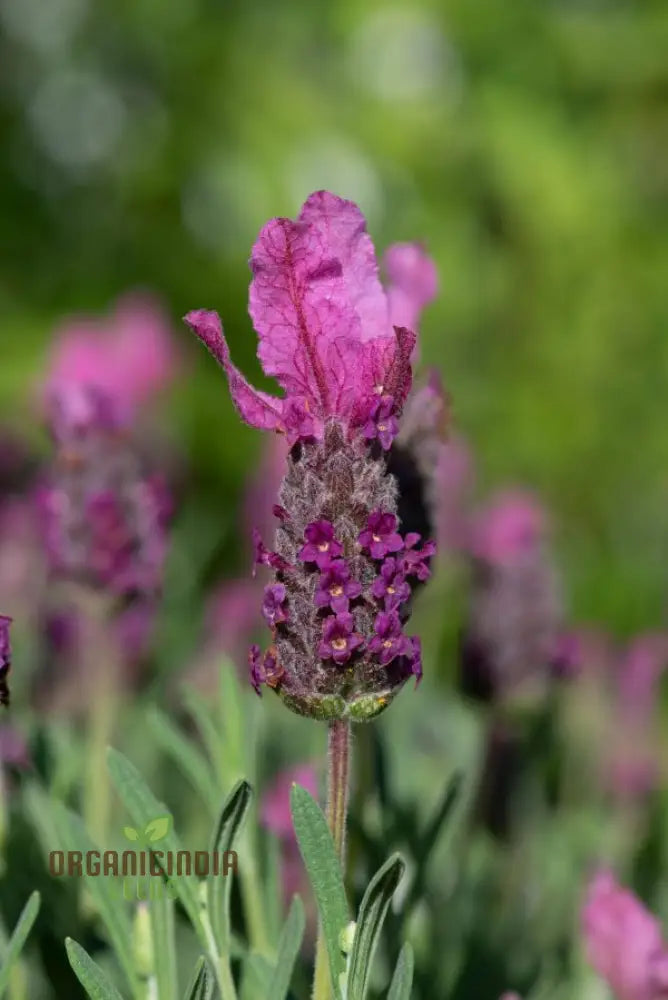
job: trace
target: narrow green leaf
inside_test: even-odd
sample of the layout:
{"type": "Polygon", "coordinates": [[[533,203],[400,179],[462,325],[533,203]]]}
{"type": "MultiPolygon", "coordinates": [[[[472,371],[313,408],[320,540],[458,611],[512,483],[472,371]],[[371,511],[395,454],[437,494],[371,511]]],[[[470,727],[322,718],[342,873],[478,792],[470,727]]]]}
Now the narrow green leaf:
{"type": "Polygon", "coordinates": [[[34,891],[30,896],[23,909],[16,924],[2,957],[2,963],[0,967],[0,997],[2,997],[8,985],[13,965],[18,959],[37,917],[40,907],[40,892],[34,891]]]}
{"type": "MultiPolygon", "coordinates": [[[[234,850],[234,845],[246,819],[252,798],[252,789],[246,781],[240,780],[236,784],[224,802],[212,837],[211,852],[222,853],[234,850]]],[[[231,888],[231,879],[229,875],[217,875],[210,874],[207,883],[207,891],[209,915],[214,936],[222,954],[229,954],[229,903],[231,888]]]]}
{"type": "Polygon", "coordinates": [[[176,1000],[178,979],[177,974],[174,917],[174,902],[168,893],[166,884],[160,884],[156,898],[152,898],[149,905],[149,912],[154,955],[154,964],[159,1000],[176,1000]]]}
{"type": "Polygon", "coordinates": [[[410,1000],[413,978],[414,961],[413,950],[410,943],[406,942],[401,950],[393,976],[389,991],[387,996],[387,1000],[410,1000]]]}
{"type": "Polygon", "coordinates": [[[405,871],[405,863],[398,854],[393,854],[375,875],[366,889],[360,907],[354,939],[348,976],[348,1000],[363,1000],[366,996],[370,970],[382,926],[393,895],[405,871]]]}
{"type": "Polygon", "coordinates": [[[291,791],[291,804],[293,823],[299,846],[315,895],[327,948],[332,986],[335,997],[340,1000],[339,976],[345,969],[345,961],[340,948],[339,935],[349,921],[349,911],[339,862],[326,819],[317,803],[305,789],[294,784],[291,791]]]}
{"type": "MultiPolygon", "coordinates": [[[[192,981],[185,993],[184,1000],[212,1000],[214,994],[215,980],[208,963],[204,956],[201,956],[196,966],[192,981]]],[[[160,1000],[162,1000],[162,994],[160,994],[160,1000]]]]}
{"type": "MultiPolygon", "coordinates": [[[[133,995],[138,995],[139,985],[135,967],[132,940],[132,926],[125,908],[118,905],[118,900],[113,890],[113,882],[109,877],[88,875],[83,867],[83,880],[99,915],[106,927],[114,951],[133,995]]],[[[80,852],[85,857],[88,852],[97,850],[96,845],[90,838],[80,817],[66,809],[61,803],[56,802],[52,804],[52,812],[59,834],[59,838],[66,848],[80,852]]]]}
{"type": "Polygon", "coordinates": [[[216,808],[218,800],[217,782],[209,764],[203,755],[184,735],[172,721],[160,709],[154,708],[148,714],[149,726],[156,740],[165,753],[169,755],[210,808],[216,808]]]}
{"type": "MultiPolygon", "coordinates": [[[[128,759],[113,748],[108,749],[108,769],[117,792],[134,821],[142,830],[155,818],[170,813],[166,805],[157,800],[144,781],[140,773],[128,759]]],[[[166,877],[176,892],[203,947],[208,950],[210,944],[201,918],[199,896],[199,882],[194,876],[185,874],[177,875],[172,878],[166,877]]],[[[161,849],[172,853],[174,858],[183,847],[172,826],[161,843],[161,849]]]]}
{"type": "Polygon", "coordinates": [[[303,905],[299,896],[294,896],[290,908],[287,919],[279,940],[277,961],[276,966],[267,995],[267,1000],[283,1000],[287,997],[294,966],[303,937],[305,926],[305,918],[303,905]]]}
{"type": "Polygon", "coordinates": [[[420,859],[421,867],[425,867],[442,829],[447,823],[460,794],[463,778],[461,771],[456,771],[448,780],[442,799],[433,816],[427,825],[420,839],[420,846],[418,855],[420,859]]]}
{"type": "Polygon", "coordinates": [[[66,938],[65,945],[70,964],[75,974],[91,1000],[123,1000],[121,995],[100,967],[76,941],[70,938],[66,938]]]}
{"type": "Polygon", "coordinates": [[[282,909],[280,841],[277,836],[267,831],[264,835],[263,843],[264,865],[264,901],[268,931],[271,941],[275,941],[279,937],[283,918],[282,909]]]}
{"type": "Polygon", "coordinates": [[[272,967],[268,961],[261,953],[251,952],[246,958],[243,964],[243,977],[240,995],[240,1000],[266,1000],[273,971],[272,967]]]}

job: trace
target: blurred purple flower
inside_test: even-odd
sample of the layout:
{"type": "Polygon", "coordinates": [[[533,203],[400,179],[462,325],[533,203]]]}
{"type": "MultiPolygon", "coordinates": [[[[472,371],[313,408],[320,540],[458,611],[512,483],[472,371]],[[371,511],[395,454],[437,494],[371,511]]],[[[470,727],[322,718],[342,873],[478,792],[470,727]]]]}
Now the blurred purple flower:
{"type": "Polygon", "coordinates": [[[660,923],[630,891],[620,886],[609,871],[601,871],[590,881],[582,913],[582,931],[588,960],[607,983],[619,1000],[655,1000],[668,995],[668,953],[660,923]]]}
{"type": "Polygon", "coordinates": [[[168,320],[154,300],[145,295],[128,295],[118,301],[115,309],[108,318],[76,318],[67,322],[57,334],[46,382],[47,403],[51,407],[55,401],[67,417],[67,424],[85,425],[92,419],[98,421],[106,414],[109,421],[131,422],[139,407],[167,383],[173,376],[177,363],[168,320]]]}
{"type": "Polygon", "coordinates": [[[483,700],[513,695],[526,687],[542,693],[552,675],[552,667],[562,629],[562,614],[560,594],[556,574],[546,546],[546,516],[532,496],[516,492],[501,495],[474,519],[470,545],[471,565],[471,584],[468,613],[461,644],[460,674],[463,692],[483,700]]]}
{"type": "Polygon", "coordinates": [[[668,635],[661,633],[646,633],[635,638],[618,658],[619,665],[615,672],[611,734],[607,756],[607,778],[614,795],[625,802],[642,799],[658,785],[661,755],[658,733],[660,723],[657,711],[660,678],[668,665],[668,635]]]}
{"type": "Polygon", "coordinates": [[[30,756],[27,742],[23,736],[13,725],[0,724],[0,767],[4,766],[24,770],[30,767],[30,756]]]}
{"type": "Polygon", "coordinates": [[[318,792],[317,774],[314,767],[307,764],[301,764],[280,772],[263,794],[260,804],[260,819],[263,826],[281,838],[291,840],[295,839],[292,822],[290,804],[290,792],[294,782],[306,789],[317,800],[318,792]]]}
{"type": "Polygon", "coordinates": [[[546,522],[544,512],[531,495],[518,491],[510,491],[500,495],[474,519],[472,527],[471,550],[474,557],[493,565],[513,564],[533,555],[545,536],[546,522]]]}

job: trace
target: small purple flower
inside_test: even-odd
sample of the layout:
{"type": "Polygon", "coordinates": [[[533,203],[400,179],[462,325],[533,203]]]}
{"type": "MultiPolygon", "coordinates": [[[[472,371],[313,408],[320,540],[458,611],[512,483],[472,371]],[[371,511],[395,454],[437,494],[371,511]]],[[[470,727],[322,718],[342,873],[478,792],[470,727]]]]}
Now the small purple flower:
{"type": "Polygon", "coordinates": [[[383,450],[388,451],[399,431],[399,423],[395,414],[394,399],[390,396],[384,395],[373,401],[366,424],[363,429],[365,440],[378,440],[383,450]]]}
{"type": "Polygon", "coordinates": [[[362,589],[358,581],[350,579],[350,568],[344,560],[336,560],[331,562],[325,571],[321,574],[314,600],[318,607],[330,607],[336,614],[348,612],[349,601],[359,596],[362,589]]]}
{"type": "Polygon", "coordinates": [[[264,593],[264,598],[262,606],[262,613],[265,620],[269,626],[273,627],[278,624],[288,620],[287,603],[287,594],[285,586],[281,583],[266,586],[264,593]]]}
{"type": "Polygon", "coordinates": [[[393,557],[388,557],[380,567],[380,574],[374,581],[371,587],[371,594],[379,601],[384,601],[385,611],[391,611],[410,598],[411,589],[406,581],[399,562],[393,557]]]}
{"type": "Polygon", "coordinates": [[[396,515],[376,510],[369,516],[366,529],[359,534],[358,541],[363,550],[367,550],[374,559],[382,559],[391,553],[400,551],[403,547],[404,543],[400,535],[396,530],[397,520],[396,515]]]}
{"type": "Polygon", "coordinates": [[[0,705],[8,706],[10,697],[7,679],[10,670],[11,660],[10,625],[12,620],[9,616],[0,615],[0,705]]]}
{"type": "Polygon", "coordinates": [[[423,582],[427,580],[431,574],[428,560],[436,553],[436,545],[434,541],[427,541],[420,549],[414,548],[422,538],[418,533],[409,533],[405,540],[405,550],[402,561],[403,571],[408,576],[415,576],[419,580],[423,582]]]}
{"type": "Polygon", "coordinates": [[[274,647],[270,647],[263,655],[258,644],[253,644],[250,648],[248,656],[249,670],[251,683],[257,694],[261,697],[261,685],[266,684],[271,687],[276,687],[283,674],[283,669],[276,656],[274,647]]]}
{"type": "Polygon", "coordinates": [[[369,644],[369,650],[379,655],[380,664],[386,666],[398,656],[414,654],[413,646],[410,639],[403,634],[401,622],[396,611],[380,612],[375,619],[374,628],[375,634],[369,644]]]}
{"type": "Polygon", "coordinates": [[[303,562],[314,563],[321,569],[326,569],[331,561],[343,553],[343,546],[334,538],[334,527],[330,521],[323,519],[310,523],[306,527],[304,533],[305,542],[298,554],[298,559],[303,562]]]}
{"type": "Polygon", "coordinates": [[[353,631],[354,624],[353,615],[348,612],[327,618],[323,624],[323,638],[317,651],[321,659],[332,659],[339,664],[347,662],[352,654],[363,642],[362,637],[353,631]]]}

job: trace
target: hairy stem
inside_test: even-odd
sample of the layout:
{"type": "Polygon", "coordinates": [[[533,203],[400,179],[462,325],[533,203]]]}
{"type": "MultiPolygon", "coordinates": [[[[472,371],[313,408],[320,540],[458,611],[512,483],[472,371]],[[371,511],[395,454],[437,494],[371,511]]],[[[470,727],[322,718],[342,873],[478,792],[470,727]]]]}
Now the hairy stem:
{"type": "MultiPolygon", "coordinates": [[[[345,871],[346,829],[350,760],[350,723],[342,719],[330,723],[328,733],[328,776],[326,816],[344,877],[345,871]]],[[[312,1000],[332,1000],[332,990],[328,956],[322,928],[320,926],[318,935],[312,1000]]]]}

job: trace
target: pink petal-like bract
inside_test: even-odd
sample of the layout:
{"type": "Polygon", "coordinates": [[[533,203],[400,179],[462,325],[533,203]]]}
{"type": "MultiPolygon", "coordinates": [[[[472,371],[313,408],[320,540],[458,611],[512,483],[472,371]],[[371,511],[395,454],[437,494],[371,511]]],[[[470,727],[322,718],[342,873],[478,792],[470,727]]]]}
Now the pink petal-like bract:
{"type": "Polygon", "coordinates": [[[419,243],[397,243],[388,248],[384,257],[384,267],[388,280],[388,288],[387,293],[392,324],[416,331],[423,308],[435,298],[438,290],[438,281],[435,264],[419,243]]]}
{"type": "Polygon", "coordinates": [[[201,309],[186,315],[186,321],[226,371],[233,399],[243,419],[256,428],[286,432],[291,443],[300,438],[321,437],[325,420],[335,417],[346,427],[363,426],[375,398],[382,394],[391,396],[399,413],[411,386],[411,359],[416,337],[406,326],[392,324],[387,297],[379,280],[375,252],[360,210],[353,203],[323,191],[310,195],[297,220],[274,218],[263,227],[253,248],[250,264],[253,275],[249,296],[249,311],[258,335],[258,355],[265,373],[275,378],[286,394],[281,400],[252,388],[232,363],[218,315],[201,309]]]}

